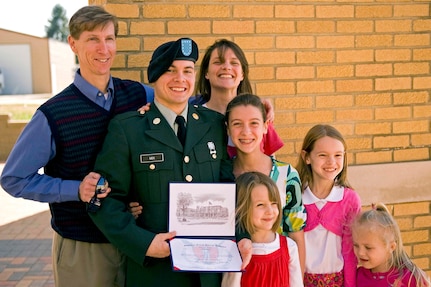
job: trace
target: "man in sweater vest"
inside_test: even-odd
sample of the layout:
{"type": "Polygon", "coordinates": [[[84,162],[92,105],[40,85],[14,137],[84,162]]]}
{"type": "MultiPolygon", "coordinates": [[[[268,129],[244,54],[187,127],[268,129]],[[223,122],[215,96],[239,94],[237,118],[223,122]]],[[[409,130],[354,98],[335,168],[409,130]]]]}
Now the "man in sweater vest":
{"type": "Polygon", "coordinates": [[[114,118],[110,123],[105,141],[96,161],[95,170],[106,178],[112,191],[102,202],[99,211],[90,214],[91,218],[112,243],[127,256],[126,286],[136,286],[217,287],[221,286],[221,273],[178,272],[173,271],[170,260],[170,250],[167,241],[175,236],[175,231],[168,232],[168,216],[169,210],[168,197],[169,182],[218,182],[226,180],[233,180],[232,169],[227,152],[227,138],[223,115],[203,107],[188,104],[188,99],[192,95],[195,83],[195,63],[198,58],[198,47],[192,39],[182,38],[175,41],[164,43],[155,50],[148,68],[148,79],[154,86],[154,100],[149,111],[142,113],[135,112],[125,113],[114,118]],[[143,207],[142,212],[136,220],[127,208],[129,199],[136,200],[143,207]],[[181,130],[176,120],[177,116],[183,116],[186,123],[185,140],[179,136],[181,130]]]}
{"type": "MultiPolygon", "coordinates": [[[[101,176],[93,171],[95,160],[104,140],[109,122],[115,115],[129,111],[135,111],[147,103],[147,97],[152,98],[153,89],[135,81],[117,79],[111,76],[110,71],[116,52],[116,40],[118,29],[118,23],[116,17],[98,6],[85,6],[77,11],[70,19],[68,43],[79,60],[80,69],[76,73],[73,83],[45,103],[41,105],[18,139],[5,165],[1,179],[2,188],[13,196],[44,202],[48,202],[52,216],[51,225],[54,230],[53,247],[53,267],[56,286],[84,286],[97,287],[124,286],[124,257],[107,239],[94,224],[87,212],[87,204],[95,194],[95,186],[101,176]],[[38,174],[39,168],[44,168],[44,174],[38,174]]],[[[109,188],[107,193],[98,195],[99,199],[109,194],[109,188]]]]}

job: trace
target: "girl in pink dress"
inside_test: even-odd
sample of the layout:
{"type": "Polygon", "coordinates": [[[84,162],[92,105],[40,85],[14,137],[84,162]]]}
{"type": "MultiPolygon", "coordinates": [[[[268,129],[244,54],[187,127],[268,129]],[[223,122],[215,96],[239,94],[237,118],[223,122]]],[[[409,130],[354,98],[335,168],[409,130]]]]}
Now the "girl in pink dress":
{"type": "Polygon", "coordinates": [[[299,260],[298,250],[295,242],[291,239],[277,233],[282,217],[281,210],[281,202],[278,189],[276,183],[268,176],[259,172],[247,172],[242,174],[236,179],[237,191],[237,223],[238,229],[244,232],[248,232],[251,236],[253,248],[253,254],[250,262],[241,278],[241,287],[282,287],[293,286],[291,287],[303,286],[302,275],[299,260]]]}
{"type": "Polygon", "coordinates": [[[354,250],[360,265],[357,272],[357,287],[385,287],[389,286],[400,287],[429,287],[430,283],[429,279],[425,273],[413,263],[403,248],[402,240],[399,228],[394,218],[393,218],[384,204],[372,205],[372,209],[364,212],[356,219],[352,227],[354,250]]]}
{"type": "Polygon", "coordinates": [[[356,192],[351,188],[347,180],[347,168],[346,145],[342,136],[334,127],[327,125],[316,125],[310,129],[304,139],[297,168],[303,184],[303,201],[307,215],[306,226],[304,230],[306,255],[305,262],[304,286],[309,287],[319,286],[326,287],[356,287],[356,273],[357,261],[353,249],[350,226],[353,220],[360,211],[361,207],[360,199],[356,192]]]}

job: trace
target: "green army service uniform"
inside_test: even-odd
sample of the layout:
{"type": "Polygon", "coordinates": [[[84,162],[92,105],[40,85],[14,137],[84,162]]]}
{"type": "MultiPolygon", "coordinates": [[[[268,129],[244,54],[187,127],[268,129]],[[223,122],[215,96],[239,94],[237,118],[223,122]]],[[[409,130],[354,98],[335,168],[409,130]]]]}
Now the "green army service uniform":
{"type": "Polygon", "coordinates": [[[220,287],[221,275],[216,273],[173,272],[169,258],[159,259],[144,256],[156,233],[164,233],[168,231],[168,196],[169,182],[218,182],[233,179],[231,165],[226,151],[227,139],[223,115],[206,108],[188,105],[187,132],[184,149],[174,131],[153,103],[151,110],[142,115],[137,112],[127,113],[115,117],[110,124],[103,148],[96,161],[95,170],[107,179],[112,190],[108,197],[103,200],[99,211],[89,215],[109,240],[127,256],[126,286],[185,286],[220,287]],[[143,212],[136,221],[128,209],[128,202],[137,200],[143,207],[143,212]]]}

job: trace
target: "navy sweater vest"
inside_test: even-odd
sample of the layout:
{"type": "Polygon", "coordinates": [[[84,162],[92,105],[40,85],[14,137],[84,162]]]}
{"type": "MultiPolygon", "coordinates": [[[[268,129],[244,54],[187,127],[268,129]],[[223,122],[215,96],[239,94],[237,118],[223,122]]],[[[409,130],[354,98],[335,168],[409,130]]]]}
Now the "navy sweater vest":
{"type": "MultiPolygon", "coordinates": [[[[116,115],[128,111],[135,111],[146,103],[146,95],[144,87],[137,82],[113,78],[115,94],[111,109],[107,111],[90,100],[85,96],[72,84],[57,95],[50,99],[39,108],[46,115],[56,146],[56,156],[44,167],[44,173],[50,176],[67,180],[82,180],[93,168],[97,155],[101,148],[107,131],[107,127],[111,118],[116,115]]],[[[80,241],[96,243],[109,242],[97,228],[88,215],[86,209],[86,203],[78,201],[51,203],[50,208],[52,216],[51,223],[53,229],[63,237],[80,241]]]]}

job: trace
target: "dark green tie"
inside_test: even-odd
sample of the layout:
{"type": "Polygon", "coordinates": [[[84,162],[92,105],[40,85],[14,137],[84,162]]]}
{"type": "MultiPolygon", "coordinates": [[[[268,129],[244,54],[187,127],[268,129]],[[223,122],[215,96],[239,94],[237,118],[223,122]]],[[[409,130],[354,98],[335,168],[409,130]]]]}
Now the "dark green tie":
{"type": "Polygon", "coordinates": [[[178,115],[175,120],[175,121],[178,125],[178,127],[177,136],[182,145],[184,146],[186,135],[186,125],[184,117],[180,115],[178,115]]]}

